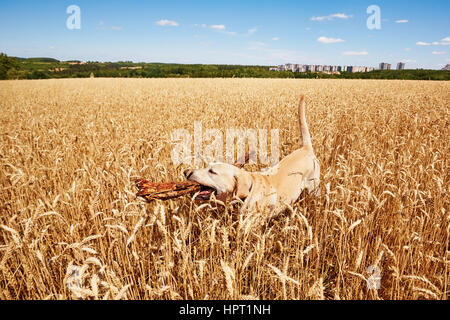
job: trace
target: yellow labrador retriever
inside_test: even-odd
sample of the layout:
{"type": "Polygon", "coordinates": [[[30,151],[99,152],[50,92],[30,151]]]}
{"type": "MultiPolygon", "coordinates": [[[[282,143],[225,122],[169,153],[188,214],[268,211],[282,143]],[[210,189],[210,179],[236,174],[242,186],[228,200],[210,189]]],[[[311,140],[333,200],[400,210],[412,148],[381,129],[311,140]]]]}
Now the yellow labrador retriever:
{"type": "Polygon", "coordinates": [[[310,193],[319,194],[320,170],[319,163],[314,153],[308,127],[306,122],[304,97],[302,94],[299,105],[299,123],[302,141],[302,147],[291,153],[274,166],[264,171],[258,172],[249,172],[230,164],[224,163],[211,163],[207,168],[192,170],[185,170],[184,174],[188,180],[200,183],[203,187],[202,191],[198,194],[197,199],[208,200],[213,192],[219,198],[228,195],[236,196],[245,201],[241,209],[241,213],[257,210],[265,211],[269,210],[271,216],[277,214],[286,207],[286,204],[291,204],[297,200],[305,188],[310,193]]]}

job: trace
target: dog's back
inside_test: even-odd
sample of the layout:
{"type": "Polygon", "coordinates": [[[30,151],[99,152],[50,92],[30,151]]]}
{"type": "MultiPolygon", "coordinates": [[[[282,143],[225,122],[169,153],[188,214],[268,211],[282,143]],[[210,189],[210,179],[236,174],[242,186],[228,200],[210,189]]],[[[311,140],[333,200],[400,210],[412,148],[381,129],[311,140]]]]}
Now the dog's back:
{"type": "Polygon", "coordinates": [[[302,146],[284,158],[274,167],[265,172],[269,177],[270,183],[274,186],[277,191],[277,196],[281,202],[292,202],[298,199],[298,198],[305,187],[309,193],[315,191],[319,184],[320,180],[320,166],[313,149],[309,129],[306,121],[305,110],[305,98],[303,94],[300,99],[298,111],[299,125],[301,136],[302,146]]]}

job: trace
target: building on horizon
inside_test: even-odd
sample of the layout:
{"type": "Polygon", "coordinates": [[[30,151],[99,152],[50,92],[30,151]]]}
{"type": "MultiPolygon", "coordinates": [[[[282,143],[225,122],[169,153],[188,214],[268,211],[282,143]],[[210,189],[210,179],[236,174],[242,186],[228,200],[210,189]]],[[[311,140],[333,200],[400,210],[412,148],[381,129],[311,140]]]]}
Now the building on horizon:
{"type": "Polygon", "coordinates": [[[397,70],[404,70],[405,68],[405,63],[401,62],[400,61],[397,65],[397,70]]]}
{"type": "Polygon", "coordinates": [[[383,62],[379,64],[379,69],[382,70],[390,70],[391,68],[391,64],[383,62]]]}
{"type": "MultiPolygon", "coordinates": [[[[305,72],[318,72],[330,74],[339,74],[342,72],[348,72],[352,73],[359,72],[369,72],[375,70],[375,67],[359,66],[348,66],[326,65],[308,65],[288,63],[287,64],[275,66],[276,67],[269,67],[269,71],[287,71],[304,73],[305,72]]],[[[390,64],[387,64],[387,66],[390,70],[390,64]]],[[[387,68],[386,67],[383,62],[383,68],[387,68]]]]}

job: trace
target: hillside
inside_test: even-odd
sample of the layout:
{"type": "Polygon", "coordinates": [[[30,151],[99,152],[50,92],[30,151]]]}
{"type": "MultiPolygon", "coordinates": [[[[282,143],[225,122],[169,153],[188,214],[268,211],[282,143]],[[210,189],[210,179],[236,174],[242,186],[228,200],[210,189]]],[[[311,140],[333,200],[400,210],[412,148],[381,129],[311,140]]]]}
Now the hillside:
{"type": "Polygon", "coordinates": [[[38,79],[61,78],[87,78],[92,76],[110,78],[305,78],[314,79],[318,78],[329,79],[392,79],[415,80],[450,80],[450,71],[440,70],[379,70],[363,73],[355,73],[343,72],[339,74],[332,74],[309,72],[304,73],[287,71],[270,71],[269,66],[229,65],[178,64],[156,63],[135,63],[130,61],[108,62],[82,62],[77,60],[65,61],[60,61],[56,59],[43,57],[37,58],[21,58],[9,57],[4,54],[0,54],[0,79],[38,79]]]}

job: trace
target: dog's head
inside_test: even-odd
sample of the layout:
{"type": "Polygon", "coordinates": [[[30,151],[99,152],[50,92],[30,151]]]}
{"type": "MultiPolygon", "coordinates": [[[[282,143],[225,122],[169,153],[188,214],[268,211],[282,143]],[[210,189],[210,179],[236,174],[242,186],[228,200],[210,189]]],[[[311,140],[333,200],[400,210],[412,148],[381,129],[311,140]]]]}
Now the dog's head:
{"type": "Polygon", "coordinates": [[[248,195],[252,186],[252,181],[250,173],[233,165],[225,163],[212,163],[207,168],[191,170],[189,169],[184,171],[184,175],[188,180],[196,182],[202,185],[202,189],[196,199],[208,200],[213,193],[221,198],[232,194],[244,200],[248,195]]]}

